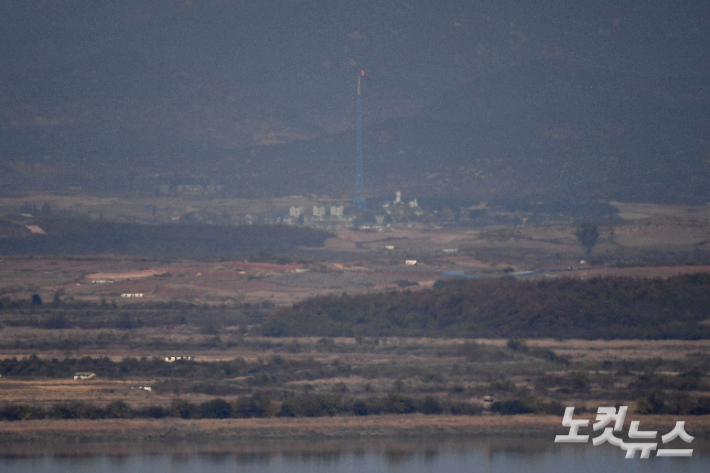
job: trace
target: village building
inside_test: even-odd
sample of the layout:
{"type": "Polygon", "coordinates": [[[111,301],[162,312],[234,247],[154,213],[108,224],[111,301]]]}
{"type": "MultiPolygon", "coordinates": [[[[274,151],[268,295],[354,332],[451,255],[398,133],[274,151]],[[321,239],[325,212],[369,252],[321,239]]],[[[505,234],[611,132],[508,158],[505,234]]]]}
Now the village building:
{"type": "Polygon", "coordinates": [[[92,379],[96,377],[95,373],[91,372],[76,372],[74,375],[74,380],[83,380],[92,379]]]}

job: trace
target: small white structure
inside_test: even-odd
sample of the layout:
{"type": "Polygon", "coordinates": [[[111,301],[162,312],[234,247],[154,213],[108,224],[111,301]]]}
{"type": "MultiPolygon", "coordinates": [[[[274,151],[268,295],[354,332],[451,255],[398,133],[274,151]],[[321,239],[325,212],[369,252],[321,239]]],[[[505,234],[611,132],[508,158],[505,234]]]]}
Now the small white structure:
{"type": "Polygon", "coordinates": [[[298,218],[299,217],[303,214],[304,210],[305,209],[301,206],[291,206],[289,210],[289,215],[294,218],[298,218]]]}
{"type": "Polygon", "coordinates": [[[142,293],[124,293],[119,297],[126,298],[140,298],[144,297],[144,294],[142,293]]]}
{"type": "Polygon", "coordinates": [[[191,356],[168,356],[170,357],[166,357],[163,359],[167,362],[174,362],[180,360],[184,360],[189,361],[193,359],[193,357],[191,356]]]}
{"type": "Polygon", "coordinates": [[[344,206],[336,206],[334,205],[330,207],[330,215],[334,217],[342,217],[343,215],[344,210],[344,206]]]}
{"type": "Polygon", "coordinates": [[[46,234],[46,232],[40,227],[36,225],[26,225],[24,226],[32,232],[30,233],[37,234],[46,234]]]}
{"type": "Polygon", "coordinates": [[[314,205],[313,208],[313,216],[316,217],[324,217],[326,214],[326,208],[327,207],[323,206],[314,205]]]}
{"type": "Polygon", "coordinates": [[[91,372],[76,372],[74,375],[74,380],[85,380],[95,378],[95,373],[91,372]]]}
{"type": "Polygon", "coordinates": [[[443,252],[448,253],[454,253],[458,251],[458,249],[454,248],[446,248],[448,249],[443,249],[443,252]]]}
{"type": "Polygon", "coordinates": [[[485,410],[490,410],[495,400],[494,396],[490,395],[485,395],[484,398],[483,406],[485,410]]]}
{"type": "Polygon", "coordinates": [[[418,264],[418,261],[416,260],[406,260],[405,263],[407,265],[413,266],[418,264]]]}
{"type": "Polygon", "coordinates": [[[396,196],[395,201],[394,203],[396,204],[401,203],[401,191],[396,191],[396,196]]]}
{"type": "Polygon", "coordinates": [[[138,389],[139,389],[150,392],[152,391],[152,388],[149,386],[139,386],[138,389]]]}
{"type": "Polygon", "coordinates": [[[416,208],[418,207],[418,203],[416,198],[415,198],[409,202],[409,206],[412,208],[416,208]]]}
{"type": "Polygon", "coordinates": [[[395,248],[395,246],[393,245],[387,245],[386,244],[385,249],[390,250],[394,250],[395,248]]]}

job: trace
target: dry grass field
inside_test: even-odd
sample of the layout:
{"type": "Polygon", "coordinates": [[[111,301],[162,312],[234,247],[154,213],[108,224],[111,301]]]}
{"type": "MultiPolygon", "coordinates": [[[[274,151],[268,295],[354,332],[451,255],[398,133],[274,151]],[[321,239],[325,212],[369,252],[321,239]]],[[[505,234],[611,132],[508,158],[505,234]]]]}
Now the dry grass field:
{"type": "MultiPolygon", "coordinates": [[[[336,417],[332,418],[191,420],[173,419],[151,420],[119,419],[95,421],[33,421],[9,423],[0,423],[0,453],[17,455],[36,454],[40,451],[54,452],[59,447],[63,453],[95,453],[99,451],[117,454],[141,451],[156,453],[175,452],[232,452],[255,453],[282,452],[326,452],[333,449],[341,449],[344,439],[352,449],[384,449],[403,452],[411,449],[422,451],[452,440],[469,441],[473,438],[486,439],[492,451],[506,447],[506,439],[515,438],[535,439],[548,449],[553,445],[555,435],[568,433],[557,416],[427,416],[413,414],[370,417],[336,417]]],[[[692,445],[695,451],[709,448],[710,417],[706,416],[686,422],[686,431],[695,437],[692,445]]],[[[676,420],[671,416],[636,416],[632,418],[639,421],[643,427],[663,432],[670,431],[676,420]]]]}
{"type": "MultiPolygon", "coordinates": [[[[299,375],[280,374],[278,367],[264,369],[278,377],[264,384],[255,374],[231,378],[187,379],[127,375],[118,379],[104,376],[99,372],[95,379],[86,380],[34,378],[6,376],[0,379],[0,397],[4,402],[18,403],[22,402],[45,407],[64,402],[91,402],[105,405],[115,401],[124,401],[135,407],[154,405],[168,407],[176,397],[199,404],[214,398],[213,389],[227,389],[222,397],[233,401],[240,395],[266,391],[275,396],[299,394],[354,397],[365,396],[383,396],[396,391],[415,398],[428,395],[482,406],[484,395],[492,395],[499,399],[530,397],[591,409],[601,405],[628,404],[634,409],[638,398],[653,392],[667,391],[668,395],[706,396],[709,389],[707,372],[696,374],[696,385],[686,388],[638,387],[639,381],[656,375],[660,381],[682,378],[688,370],[707,369],[710,358],[710,341],[572,340],[529,340],[527,347],[549,350],[567,362],[559,363],[537,358],[533,351],[510,350],[509,339],[482,340],[407,338],[365,339],[344,338],[320,339],[313,337],[276,339],[235,334],[232,347],[206,347],[198,341],[210,338],[183,327],[173,329],[133,329],[122,342],[99,348],[90,345],[69,351],[1,349],[1,358],[27,358],[31,354],[47,360],[55,358],[107,357],[117,363],[127,357],[150,359],[174,355],[171,351],[150,349],[167,341],[183,343],[179,353],[192,355],[195,363],[214,363],[242,359],[250,363],[297,363],[322,367],[299,375]],[[324,372],[323,367],[347,367],[344,371],[324,372]],[[141,390],[139,386],[153,386],[152,392],[141,390]],[[147,340],[141,348],[139,340],[147,340]]],[[[33,335],[51,343],[51,336],[79,338],[92,336],[77,330],[71,334],[47,330],[33,335]]],[[[0,334],[20,340],[20,330],[4,328],[0,334]]]]}
{"type": "MultiPolygon", "coordinates": [[[[230,260],[208,261],[116,257],[105,255],[87,257],[7,256],[0,258],[0,301],[29,301],[17,311],[0,311],[0,360],[36,356],[43,360],[106,357],[118,364],[125,358],[151,360],[177,355],[191,355],[199,368],[237,359],[251,365],[242,375],[149,376],[130,373],[111,377],[97,371],[95,380],[79,381],[64,377],[4,374],[0,379],[0,405],[24,403],[44,408],[63,403],[82,402],[103,406],[120,400],[135,408],[170,405],[177,399],[196,404],[219,398],[235,403],[242,397],[266,393],[277,408],[290,399],[315,397],[350,400],[379,398],[397,393],[419,402],[430,396],[448,406],[462,404],[479,408],[478,415],[340,415],[333,417],[241,419],[133,419],[0,421],[0,439],[59,438],[65,431],[115,442],[135,438],[187,438],[196,431],[217,439],[254,438],[361,437],[399,435],[552,433],[559,429],[560,416],[541,413],[509,416],[482,411],[484,395],[500,400],[543,403],[553,410],[569,404],[593,412],[597,406],[623,404],[635,409],[653,394],[664,398],[667,406],[687,406],[710,393],[710,340],[529,340],[518,346],[506,339],[416,338],[271,338],[259,336],[260,317],[274,307],[286,306],[316,295],[426,289],[450,271],[490,278],[543,268],[576,268],[563,277],[588,278],[603,276],[663,277],[710,270],[705,260],[685,261],[710,244],[710,208],[614,203],[624,220],[612,226],[600,226],[600,239],[593,252],[604,264],[581,264],[584,253],[571,225],[469,228],[453,227],[395,227],[378,232],[344,231],[327,240],[324,248],[305,250],[297,262],[278,264],[230,260]],[[53,317],[65,309],[89,325],[62,327],[53,317]],[[235,314],[229,324],[212,324],[208,316],[216,309],[235,314]],[[28,306],[31,294],[39,294],[45,303],[40,308],[28,306]],[[161,310],[171,323],[150,324],[161,310]],[[142,298],[128,299],[120,295],[142,293],[142,298]],[[417,259],[418,265],[405,265],[406,259],[417,259]],[[139,386],[152,386],[150,393],[139,386]]],[[[50,203],[53,209],[143,221],[167,221],[197,208],[215,213],[282,212],[290,205],[312,205],[315,199],[299,198],[258,202],[185,200],[160,197],[143,201],[37,196],[31,200],[50,203]]],[[[709,415],[683,415],[690,429],[705,435],[710,429],[709,415]]],[[[646,423],[666,427],[680,416],[639,417],[646,423]]],[[[0,209],[22,205],[19,200],[1,199],[0,209]]]]}
{"type": "MultiPolygon", "coordinates": [[[[546,268],[579,267],[580,271],[568,272],[565,276],[586,278],[595,276],[624,275],[644,277],[666,277],[676,274],[709,270],[706,259],[690,261],[710,246],[710,209],[706,206],[693,207],[614,203],[624,221],[600,227],[600,238],[592,253],[606,264],[590,267],[580,263],[585,253],[575,235],[575,227],[568,225],[468,228],[459,227],[395,226],[379,232],[346,230],[327,240],[323,249],[303,250],[304,263],[289,265],[267,265],[242,261],[205,262],[102,256],[66,258],[52,257],[4,256],[0,262],[0,293],[16,298],[26,298],[36,292],[49,301],[58,291],[70,300],[132,302],[119,297],[125,293],[142,293],[145,301],[167,301],[176,300],[212,304],[267,301],[279,305],[287,305],[315,295],[347,292],[352,294],[398,289],[406,281],[409,289],[429,286],[446,272],[459,272],[484,277],[501,277],[510,269],[520,272],[546,268]],[[404,260],[416,259],[419,265],[407,266],[404,260]]],[[[95,213],[121,220],[149,222],[167,220],[192,208],[234,214],[264,211],[285,212],[289,205],[312,205],[314,198],[287,198],[255,201],[158,198],[139,200],[40,195],[21,199],[0,199],[0,209],[13,210],[27,202],[48,203],[56,210],[91,216],[95,213]],[[151,214],[153,207],[158,209],[155,217],[151,214]]]]}

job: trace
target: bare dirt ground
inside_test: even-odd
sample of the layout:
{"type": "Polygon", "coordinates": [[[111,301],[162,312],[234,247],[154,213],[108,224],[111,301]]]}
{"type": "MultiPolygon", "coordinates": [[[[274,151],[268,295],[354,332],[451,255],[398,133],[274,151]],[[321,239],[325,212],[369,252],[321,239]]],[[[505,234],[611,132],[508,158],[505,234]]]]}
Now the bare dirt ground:
{"type": "MultiPolygon", "coordinates": [[[[480,277],[501,277],[511,268],[518,273],[543,268],[577,268],[581,270],[562,274],[567,277],[621,276],[660,277],[710,270],[710,266],[631,264],[586,266],[580,262],[585,253],[575,235],[575,227],[562,225],[476,228],[419,226],[396,226],[377,231],[346,230],[327,240],[323,249],[306,250],[306,264],[272,265],[234,261],[219,262],[159,260],[102,256],[78,258],[28,257],[5,257],[0,260],[0,291],[12,298],[26,298],[36,292],[49,301],[57,291],[71,300],[134,302],[120,299],[122,293],[142,293],[145,301],[179,300],[211,304],[267,301],[279,305],[287,305],[315,295],[347,292],[353,294],[406,288],[429,287],[435,280],[445,278],[444,272],[471,274],[480,277]],[[405,260],[417,260],[417,266],[406,265],[405,260]]],[[[599,228],[600,237],[592,255],[605,260],[632,255],[632,262],[658,253],[693,254],[698,250],[710,249],[710,206],[673,206],[615,203],[625,221],[599,228]]],[[[88,199],[69,196],[35,196],[24,200],[0,199],[0,208],[14,208],[28,201],[47,202],[56,210],[66,210],[85,214],[99,211],[103,214],[147,222],[185,211],[187,207],[230,213],[267,211],[286,212],[289,205],[310,205],[319,199],[299,197],[250,201],[236,199],[190,200],[166,197],[134,200],[113,198],[88,199]]]]}
{"type": "MultiPolygon", "coordinates": [[[[444,272],[472,274],[481,277],[502,277],[507,267],[519,272],[545,268],[550,269],[575,267],[577,271],[565,272],[563,276],[584,278],[603,276],[668,277],[673,275],[709,271],[710,266],[698,265],[617,267],[580,265],[580,247],[570,228],[515,230],[511,237],[508,230],[495,237],[468,230],[443,228],[436,232],[411,229],[393,231],[397,236],[394,241],[388,232],[363,234],[349,231],[329,240],[325,250],[316,250],[312,259],[306,263],[284,265],[230,261],[215,262],[158,260],[104,257],[69,258],[49,257],[5,257],[0,260],[0,291],[13,298],[26,299],[33,293],[39,293],[44,300],[50,300],[57,291],[70,300],[133,302],[120,299],[123,293],[142,293],[147,301],[179,300],[200,303],[269,302],[286,305],[317,295],[347,292],[353,294],[402,288],[405,280],[409,289],[430,286],[435,280],[445,278],[444,272]],[[319,252],[349,251],[357,243],[361,259],[341,262],[318,261],[319,252]],[[527,254],[536,254],[535,261],[515,256],[521,251],[527,254]],[[566,238],[550,242],[548,238],[558,233],[567,234],[566,238]],[[456,253],[444,253],[453,242],[456,253]],[[418,261],[413,267],[404,263],[411,259],[418,261]],[[500,260],[491,259],[490,252],[500,255],[500,260]],[[389,244],[395,245],[394,251],[384,249],[389,244]],[[550,253],[551,257],[546,261],[544,255],[550,253]]],[[[691,250],[710,238],[710,233],[705,229],[688,230],[671,224],[642,227],[629,226],[616,228],[617,247],[624,241],[627,248],[691,250]]],[[[601,241],[598,250],[612,245],[601,241]]]]}

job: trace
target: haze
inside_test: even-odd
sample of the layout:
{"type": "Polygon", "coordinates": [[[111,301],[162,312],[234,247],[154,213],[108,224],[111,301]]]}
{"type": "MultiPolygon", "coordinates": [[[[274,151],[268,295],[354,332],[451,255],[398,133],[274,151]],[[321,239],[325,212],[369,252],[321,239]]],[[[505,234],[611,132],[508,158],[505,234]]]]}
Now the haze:
{"type": "Polygon", "coordinates": [[[710,9],[705,2],[639,1],[617,2],[497,2],[233,1],[7,1],[0,8],[0,161],[0,194],[7,196],[31,192],[67,192],[108,195],[153,195],[163,185],[218,185],[222,196],[254,198],[320,194],[341,198],[352,195],[355,163],[355,98],[358,66],[372,77],[363,88],[365,185],[368,198],[391,197],[396,190],[425,199],[456,199],[464,203],[497,199],[705,203],[708,198],[709,143],[710,9]]]}

